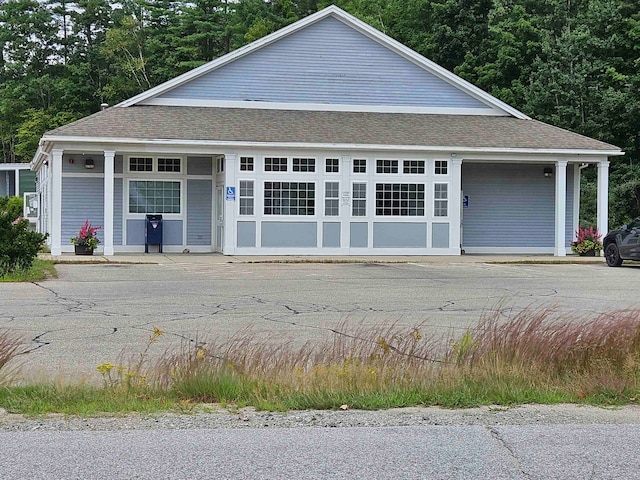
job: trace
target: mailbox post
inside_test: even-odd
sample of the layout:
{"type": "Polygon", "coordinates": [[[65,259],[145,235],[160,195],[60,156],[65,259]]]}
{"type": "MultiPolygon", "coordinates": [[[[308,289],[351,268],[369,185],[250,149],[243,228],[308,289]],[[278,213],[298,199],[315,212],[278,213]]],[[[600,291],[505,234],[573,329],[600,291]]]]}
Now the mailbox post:
{"type": "Polygon", "coordinates": [[[148,249],[149,245],[159,245],[159,253],[162,253],[163,234],[162,229],[162,215],[146,215],[145,232],[145,253],[148,253],[148,249]]]}

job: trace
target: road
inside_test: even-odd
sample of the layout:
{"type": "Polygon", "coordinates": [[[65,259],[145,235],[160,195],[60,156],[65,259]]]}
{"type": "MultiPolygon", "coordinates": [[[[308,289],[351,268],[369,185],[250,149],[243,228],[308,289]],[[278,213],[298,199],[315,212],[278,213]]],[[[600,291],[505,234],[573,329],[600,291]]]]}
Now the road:
{"type": "Polygon", "coordinates": [[[640,425],[533,426],[436,426],[347,428],[239,429],[96,432],[22,432],[0,433],[0,474],[4,480],[29,478],[46,479],[173,479],[324,479],[554,479],[640,479],[640,425]]]}
{"type": "Polygon", "coordinates": [[[526,307],[551,307],[577,318],[585,314],[638,307],[637,285],[640,266],[612,269],[603,265],[509,265],[478,263],[368,264],[269,264],[207,263],[207,257],[186,257],[200,260],[161,263],[157,265],[58,265],[59,278],[36,283],[0,284],[0,330],[9,329],[22,335],[30,352],[24,359],[23,372],[36,376],[97,376],[96,366],[106,361],[114,362],[120,354],[135,355],[142,351],[155,325],[167,333],[151,351],[158,354],[188,341],[224,341],[248,328],[260,340],[301,342],[330,337],[335,329],[395,323],[407,326],[421,325],[426,332],[441,335],[458,334],[477,323],[483,314],[500,305],[505,317],[526,307]]]}

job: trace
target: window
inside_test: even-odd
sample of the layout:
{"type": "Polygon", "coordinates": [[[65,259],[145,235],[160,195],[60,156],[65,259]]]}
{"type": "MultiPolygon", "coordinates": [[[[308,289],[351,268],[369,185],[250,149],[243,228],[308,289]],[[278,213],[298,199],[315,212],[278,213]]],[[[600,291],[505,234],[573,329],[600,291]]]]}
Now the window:
{"type": "Polygon", "coordinates": [[[149,157],[129,157],[129,170],[132,172],[149,172],[153,171],[153,158],[149,157]]]}
{"type": "Polygon", "coordinates": [[[293,172],[315,172],[315,158],[293,158],[293,172]]]}
{"type": "Polygon", "coordinates": [[[326,182],[325,185],[325,216],[339,216],[339,182],[326,182]]]}
{"type": "Polygon", "coordinates": [[[223,173],[224,171],[224,166],[225,158],[224,156],[217,158],[217,165],[216,169],[217,173],[223,173]]]}
{"type": "Polygon", "coordinates": [[[403,163],[403,174],[425,174],[425,160],[405,160],[403,163]]]}
{"type": "Polygon", "coordinates": [[[448,172],[448,161],[446,160],[436,160],[435,163],[435,174],[438,175],[446,175],[448,172]]]}
{"type": "Polygon", "coordinates": [[[239,181],[239,215],[254,215],[254,181],[239,181]]]}
{"type": "Polygon", "coordinates": [[[434,186],[434,216],[439,217],[444,217],[448,216],[448,184],[444,184],[436,183],[434,186]]]}
{"type": "Polygon", "coordinates": [[[331,158],[333,159],[326,159],[325,164],[325,169],[326,173],[338,173],[339,171],[339,159],[331,158]]]}
{"type": "Polygon", "coordinates": [[[145,181],[131,180],[129,183],[129,213],[160,214],[180,214],[181,187],[181,183],[177,181],[145,181]]]}
{"type": "Polygon", "coordinates": [[[425,184],[378,183],[376,186],[376,215],[383,216],[424,216],[425,212],[425,184]]]}
{"type": "Polygon", "coordinates": [[[353,173],[366,173],[366,160],[364,159],[354,159],[353,162],[353,173]]]}
{"type": "Polygon", "coordinates": [[[398,160],[377,160],[376,173],[398,173],[398,160]]]}
{"type": "Polygon", "coordinates": [[[158,172],[169,172],[180,173],[181,169],[181,160],[178,158],[158,158],[158,172]]]}
{"type": "Polygon", "coordinates": [[[354,183],[352,191],[352,216],[366,216],[366,183],[354,183]]]}
{"type": "Polygon", "coordinates": [[[264,215],[315,215],[315,184],[312,182],[264,182],[264,215]]]}
{"type": "Polygon", "coordinates": [[[243,171],[253,171],[254,169],[254,158],[252,157],[240,157],[240,170],[243,171]]]}
{"type": "Polygon", "coordinates": [[[264,157],[264,171],[272,171],[276,172],[278,171],[287,172],[287,158],[277,157],[264,157]]]}

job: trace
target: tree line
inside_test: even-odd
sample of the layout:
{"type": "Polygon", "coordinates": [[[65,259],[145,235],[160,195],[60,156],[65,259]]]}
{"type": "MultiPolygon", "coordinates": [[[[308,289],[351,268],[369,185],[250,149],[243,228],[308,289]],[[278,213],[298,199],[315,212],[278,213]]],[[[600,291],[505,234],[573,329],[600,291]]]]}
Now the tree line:
{"type": "MultiPolygon", "coordinates": [[[[28,162],[35,152],[39,138],[46,131],[99,110],[101,103],[115,104],[270,33],[331,4],[339,6],[416,51],[532,117],[621,147],[627,155],[612,160],[610,175],[610,224],[621,224],[640,213],[640,0],[186,0],[4,0],[0,6],[0,162],[28,162]]],[[[595,166],[583,170],[583,223],[595,223],[595,166]]]]}

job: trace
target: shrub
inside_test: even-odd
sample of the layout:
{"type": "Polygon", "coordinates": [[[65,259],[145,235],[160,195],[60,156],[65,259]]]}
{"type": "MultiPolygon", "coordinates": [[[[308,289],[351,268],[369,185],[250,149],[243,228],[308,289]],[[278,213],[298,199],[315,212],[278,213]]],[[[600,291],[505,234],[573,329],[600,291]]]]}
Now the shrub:
{"type": "Polygon", "coordinates": [[[13,197],[7,197],[0,197],[0,212],[7,212],[12,220],[14,220],[21,216],[23,212],[23,203],[22,198],[17,196],[13,197]]]}
{"type": "Polygon", "coordinates": [[[39,251],[43,246],[46,239],[47,235],[28,230],[29,222],[19,215],[16,217],[14,211],[4,210],[0,210],[0,276],[4,276],[19,270],[28,270],[31,266],[39,251]]]}

